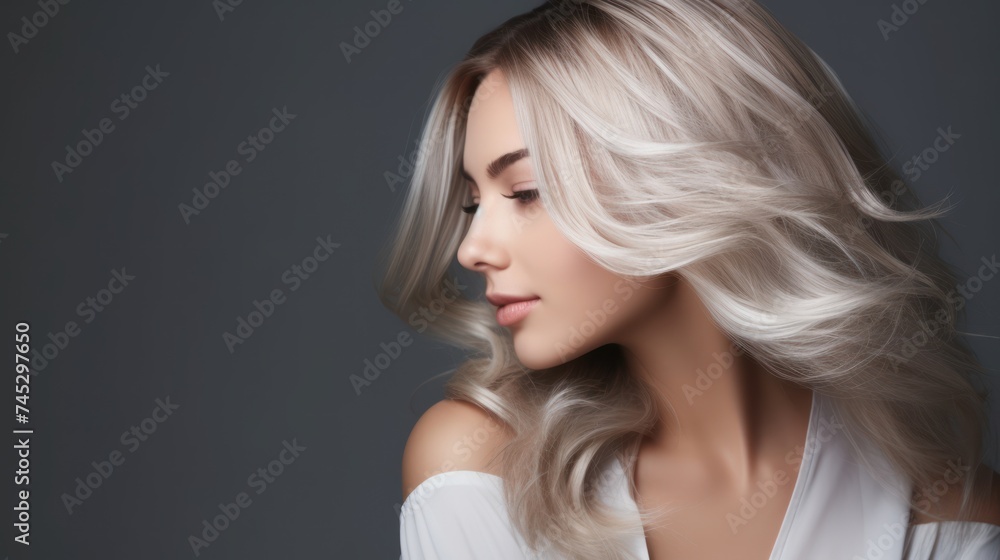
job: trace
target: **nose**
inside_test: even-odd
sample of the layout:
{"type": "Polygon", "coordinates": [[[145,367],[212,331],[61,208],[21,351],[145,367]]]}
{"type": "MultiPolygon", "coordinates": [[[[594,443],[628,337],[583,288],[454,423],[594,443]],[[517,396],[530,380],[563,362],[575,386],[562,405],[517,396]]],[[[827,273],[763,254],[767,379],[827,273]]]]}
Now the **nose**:
{"type": "Polygon", "coordinates": [[[496,208],[491,217],[489,205],[482,202],[472,217],[471,223],[457,251],[457,259],[464,268],[476,272],[484,272],[488,269],[502,269],[508,267],[510,260],[510,256],[507,246],[509,234],[506,228],[502,227],[502,220],[499,214],[500,208],[496,208]]]}

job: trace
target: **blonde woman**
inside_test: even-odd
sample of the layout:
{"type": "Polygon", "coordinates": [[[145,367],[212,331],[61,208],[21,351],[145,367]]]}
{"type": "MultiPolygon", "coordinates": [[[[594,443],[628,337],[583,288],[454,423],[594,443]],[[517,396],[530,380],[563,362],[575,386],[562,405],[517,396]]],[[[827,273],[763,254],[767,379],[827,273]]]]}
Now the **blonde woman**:
{"type": "Polygon", "coordinates": [[[954,290],[960,279],[938,255],[933,227],[945,209],[922,206],[883,159],[855,105],[830,69],[758,4],[721,0],[582,0],[547,3],[483,36],[446,78],[428,116],[398,230],[384,262],[383,302],[402,317],[432,309],[431,333],[471,352],[446,385],[447,397],[422,414],[403,451],[402,559],[421,559],[884,559],[1000,559],[1000,484],[984,460],[987,424],[985,371],[954,329],[965,303],[954,290]],[[453,259],[485,280],[484,299],[457,297],[445,289],[453,259]]]}

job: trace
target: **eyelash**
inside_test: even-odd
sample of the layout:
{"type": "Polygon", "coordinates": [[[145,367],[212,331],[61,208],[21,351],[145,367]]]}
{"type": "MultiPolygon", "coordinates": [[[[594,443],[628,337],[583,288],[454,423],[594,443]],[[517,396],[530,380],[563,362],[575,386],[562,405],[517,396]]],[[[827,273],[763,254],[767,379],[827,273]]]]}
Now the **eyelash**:
{"type": "MultiPolygon", "coordinates": [[[[539,196],[538,193],[538,189],[527,189],[513,193],[511,196],[505,195],[500,195],[509,199],[517,199],[523,204],[529,204],[537,200],[539,196]]],[[[462,206],[462,211],[468,214],[473,214],[478,208],[479,204],[473,204],[468,206],[462,206]]]]}

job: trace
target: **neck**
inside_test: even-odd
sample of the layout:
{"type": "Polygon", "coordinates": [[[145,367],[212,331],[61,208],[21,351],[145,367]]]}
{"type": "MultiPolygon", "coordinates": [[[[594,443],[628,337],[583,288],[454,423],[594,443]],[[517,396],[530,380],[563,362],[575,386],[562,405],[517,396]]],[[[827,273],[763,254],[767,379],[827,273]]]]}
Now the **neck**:
{"type": "Polygon", "coordinates": [[[628,369],[650,387],[657,399],[660,418],[655,430],[643,442],[644,451],[694,463],[717,472],[737,486],[750,486],[757,470],[768,457],[783,456],[801,442],[803,426],[809,414],[812,392],[808,389],[778,378],[741,350],[720,330],[689,284],[679,279],[673,288],[677,292],[664,309],[653,310],[648,318],[621,339],[628,369]]]}

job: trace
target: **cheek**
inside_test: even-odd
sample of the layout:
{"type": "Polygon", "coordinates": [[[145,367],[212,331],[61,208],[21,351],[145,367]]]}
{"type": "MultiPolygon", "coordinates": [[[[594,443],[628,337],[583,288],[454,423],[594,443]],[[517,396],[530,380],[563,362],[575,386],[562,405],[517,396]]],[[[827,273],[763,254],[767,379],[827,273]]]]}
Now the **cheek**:
{"type": "Polygon", "coordinates": [[[532,270],[529,277],[543,299],[550,299],[553,305],[560,307],[563,312],[592,307],[596,300],[598,308],[601,301],[606,298],[617,277],[590,260],[587,256],[561,234],[545,215],[539,222],[532,232],[527,248],[532,254],[532,270]]]}
{"type": "Polygon", "coordinates": [[[627,285],[624,281],[594,262],[565,238],[550,224],[543,224],[533,232],[531,245],[526,247],[532,254],[531,269],[528,273],[531,283],[543,300],[539,312],[527,322],[525,331],[514,338],[519,357],[526,367],[537,369],[562,363],[607,343],[612,330],[624,319],[628,309],[628,291],[620,289],[627,285]]]}
{"type": "Polygon", "coordinates": [[[630,301],[623,301],[623,294],[614,292],[616,283],[623,282],[618,277],[588,260],[577,261],[573,267],[567,267],[568,281],[568,288],[559,301],[560,313],[557,319],[560,328],[552,330],[562,342],[579,347],[581,339],[587,351],[609,342],[609,337],[621,322],[628,320],[630,301]]]}

